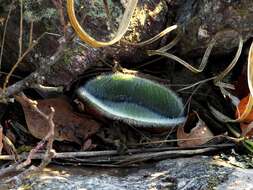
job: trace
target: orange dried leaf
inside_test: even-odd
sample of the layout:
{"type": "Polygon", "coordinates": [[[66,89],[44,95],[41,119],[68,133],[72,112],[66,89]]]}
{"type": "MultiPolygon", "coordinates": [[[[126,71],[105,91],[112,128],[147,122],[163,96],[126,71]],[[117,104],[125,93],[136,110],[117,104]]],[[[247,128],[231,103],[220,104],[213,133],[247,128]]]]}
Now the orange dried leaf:
{"type": "MultiPolygon", "coordinates": [[[[55,140],[62,141],[64,140],[81,144],[89,137],[93,134],[97,132],[100,127],[100,124],[85,115],[74,113],[71,106],[64,97],[56,98],[41,100],[37,101],[38,105],[37,105],[40,110],[46,114],[50,114],[50,107],[53,107],[55,110],[55,114],[53,120],[55,124],[55,140]]],[[[33,136],[40,139],[44,138],[47,134],[49,129],[48,122],[38,113],[32,109],[31,110],[30,104],[23,100],[23,98],[18,96],[16,98],[18,102],[22,105],[24,112],[27,125],[30,132],[33,136]]]]}
{"type": "MultiPolygon", "coordinates": [[[[253,112],[251,109],[251,111],[243,121],[243,122],[240,123],[240,127],[242,131],[242,136],[247,136],[252,137],[253,135],[253,112]]],[[[236,117],[237,118],[243,113],[246,108],[247,104],[249,100],[249,95],[247,96],[242,99],[241,100],[237,108],[236,115],[235,113],[236,117]]]]}
{"type": "MultiPolygon", "coordinates": [[[[247,96],[242,99],[241,100],[238,106],[237,105],[236,117],[237,119],[240,115],[244,114],[242,113],[244,112],[249,100],[249,95],[247,96]]],[[[248,122],[252,122],[253,120],[253,112],[251,111],[243,121],[248,122]]]]}
{"type": "Polygon", "coordinates": [[[210,130],[206,125],[204,121],[200,119],[197,113],[196,113],[188,116],[188,118],[185,124],[185,125],[179,127],[177,131],[178,146],[181,147],[191,147],[205,144],[206,143],[214,137],[213,133],[210,130]],[[195,114],[197,115],[198,119],[198,120],[195,127],[191,129],[192,130],[188,133],[185,132],[185,127],[193,121],[192,117],[195,117],[195,114]]]}

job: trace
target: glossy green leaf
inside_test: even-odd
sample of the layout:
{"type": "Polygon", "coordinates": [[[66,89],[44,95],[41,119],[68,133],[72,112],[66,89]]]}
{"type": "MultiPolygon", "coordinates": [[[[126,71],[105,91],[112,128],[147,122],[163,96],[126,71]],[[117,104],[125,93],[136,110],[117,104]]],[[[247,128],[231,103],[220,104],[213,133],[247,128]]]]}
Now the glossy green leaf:
{"type": "Polygon", "coordinates": [[[121,120],[134,125],[146,127],[158,126],[162,127],[175,126],[184,122],[185,121],[184,112],[184,107],[180,98],[171,90],[155,82],[129,74],[116,73],[114,74],[101,75],[87,82],[86,84],[79,88],[77,92],[79,97],[89,103],[95,108],[110,118],[121,120]]]}

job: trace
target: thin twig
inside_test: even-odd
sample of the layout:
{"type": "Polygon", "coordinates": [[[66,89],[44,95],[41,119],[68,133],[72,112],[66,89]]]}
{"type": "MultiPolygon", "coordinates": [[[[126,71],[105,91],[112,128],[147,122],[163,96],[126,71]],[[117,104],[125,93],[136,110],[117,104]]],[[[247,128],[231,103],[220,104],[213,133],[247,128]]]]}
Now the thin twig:
{"type": "Polygon", "coordinates": [[[20,24],[19,39],[19,57],[18,55],[19,59],[22,55],[22,48],[23,44],[22,46],[23,42],[22,44],[23,40],[23,0],[20,0],[20,24]]]}
{"type": "MultiPolygon", "coordinates": [[[[47,118],[50,129],[47,136],[46,135],[45,140],[47,140],[47,147],[46,152],[44,158],[38,168],[40,170],[42,169],[50,163],[55,154],[55,151],[53,149],[53,144],[54,140],[55,132],[54,133],[55,125],[53,119],[54,118],[55,110],[53,107],[50,107],[51,111],[51,114],[47,115],[44,116],[46,116],[45,118],[46,120],[47,118]]],[[[35,107],[39,110],[37,107],[37,106],[35,107]]]]}
{"type": "Polygon", "coordinates": [[[29,49],[32,45],[33,43],[33,30],[34,22],[32,19],[30,25],[29,38],[29,47],[28,45],[29,49]]]}
{"type": "Polygon", "coordinates": [[[13,0],[10,6],[10,7],[5,23],[3,35],[2,40],[0,55],[0,69],[1,71],[2,61],[3,52],[5,41],[6,34],[9,18],[10,20],[10,16],[13,9],[13,6],[15,2],[15,0],[13,0]]]}
{"type": "Polygon", "coordinates": [[[217,84],[217,82],[221,82],[226,75],[233,69],[237,62],[241,54],[243,46],[243,39],[241,35],[239,33],[239,42],[238,49],[235,56],[229,65],[225,70],[220,73],[214,81],[215,84],[217,84]]]}
{"type": "Polygon", "coordinates": [[[2,154],[3,142],[3,128],[1,124],[0,125],[0,154],[2,154]]]}
{"type": "Polygon", "coordinates": [[[211,77],[197,82],[193,84],[182,88],[176,91],[179,92],[184,91],[184,90],[192,88],[196,86],[210,81],[216,78],[216,75],[215,77],[211,77]]]}
{"type": "MultiPolygon", "coordinates": [[[[90,158],[93,160],[96,158],[107,157],[111,158],[114,156],[119,156],[119,152],[116,150],[107,150],[105,151],[95,151],[75,152],[59,152],[55,153],[54,158],[55,159],[75,158],[90,158]]],[[[128,149],[127,154],[150,153],[153,152],[160,152],[174,150],[172,151],[183,150],[191,150],[207,148],[225,148],[234,147],[235,145],[231,143],[226,143],[228,144],[207,145],[196,146],[190,147],[168,147],[150,148],[130,149],[128,149]]],[[[13,156],[9,155],[0,155],[0,160],[13,160],[14,158],[13,156]]],[[[39,159],[37,160],[43,159],[44,154],[42,153],[37,153],[33,155],[32,159],[39,159]]],[[[28,155],[26,154],[19,155],[19,157],[23,159],[27,159],[28,155]]]]}
{"type": "MultiPolygon", "coordinates": [[[[10,76],[18,79],[23,79],[23,77],[13,74],[10,76]]],[[[4,75],[8,75],[9,73],[2,71],[0,71],[0,74],[4,75]]]]}
{"type": "Polygon", "coordinates": [[[182,150],[168,151],[149,153],[142,153],[133,155],[125,156],[120,156],[115,159],[120,160],[122,160],[118,162],[115,164],[119,164],[123,166],[126,165],[132,164],[137,162],[144,161],[152,159],[156,159],[155,160],[173,157],[173,158],[177,157],[182,156],[201,154],[208,152],[215,151],[219,149],[220,148],[208,147],[210,148],[206,148],[191,150],[182,150]]]}
{"type": "MultiPolygon", "coordinates": [[[[208,138],[206,137],[197,137],[195,138],[179,139],[162,140],[147,142],[136,144],[131,144],[128,146],[137,146],[148,145],[155,144],[168,143],[182,141],[186,141],[199,140],[208,138]]],[[[219,135],[215,136],[211,137],[210,141],[211,140],[222,137],[226,138],[226,136],[222,135],[219,135]]]]}
{"type": "Polygon", "coordinates": [[[39,90],[39,91],[48,93],[51,92],[55,92],[62,93],[63,91],[63,87],[50,87],[39,84],[35,84],[31,85],[31,89],[32,88],[39,90]]]}

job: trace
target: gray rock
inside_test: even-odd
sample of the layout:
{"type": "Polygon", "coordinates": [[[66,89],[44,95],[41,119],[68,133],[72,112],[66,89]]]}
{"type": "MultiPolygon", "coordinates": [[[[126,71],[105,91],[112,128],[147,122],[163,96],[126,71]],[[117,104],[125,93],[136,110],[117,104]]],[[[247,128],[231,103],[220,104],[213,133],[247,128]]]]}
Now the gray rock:
{"type": "Polygon", "coordinates": [[[239,33],[242,34],[244,41],[247,41],[253,34],[253,0],[229,0],[231,1],[223,0],[218,0],[214,1],[206,0],[199,1],[193,0],[186,0],[182,5],[181,3],[177,12],[177,17],[176,22],[181,24],[183,27],[185,32],[179,44],[181,50],[181,54],[187,54],[192,53],[196,56],[196,52],[202,52],[207,48],[207,44],[214,35],[218,33],[220,34],[217,45],[213,53],[224,54],[231,51],[234,48],[238,46],[238,34],[239,33]],[[235,30],[239,32],[238,33],[235,32],[235,30]]]}
{"type": "Polygon", "coordinates": [[[253,170],[251,169],[242,169],[236,168],[229,176],[228,180],[221,184],[217,186],[216,190],[231,190],[235,189],[252,190],[253,188],[253,180],[252,182],[253,170]]]}
{"type": "Polygon", "coordinates": [[[43,173],[34,176],[26,180],[26,181],[20,188],[25,186],[35,190],[50,190],[54,189],[61,190],[61,189],[68,190],[82,189],[89,190],[142,190],[151,189],[158,190],[167,189],[194,190],[199,189],[203,190],[212,189],[222,190],[226,189],[247,190],[253,189],[253,170],[249,169],[239,169],[222,161],[218,162],[209,157],[194,157],[190,158],[168,159],[155,164],[142,166],[142,168],[115,168],[111,169],[105,168],[69,167],[61,167],[57,166],[45,169],[43,173]]]}

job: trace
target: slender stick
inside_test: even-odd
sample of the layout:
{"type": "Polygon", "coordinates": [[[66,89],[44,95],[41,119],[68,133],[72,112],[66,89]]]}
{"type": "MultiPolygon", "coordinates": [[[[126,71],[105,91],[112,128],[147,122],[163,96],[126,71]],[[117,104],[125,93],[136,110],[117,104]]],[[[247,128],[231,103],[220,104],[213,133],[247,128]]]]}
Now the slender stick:
{"type": "Polygon", "coordinates": [[[5,23],[3,35],[2,40],[0,54],[0,69],[1,71],[2,61],[3,52],[5,41],[6,34],[9,18],[10,20],[10,16],[13,9],[13,6],[15,2],[15,0],[13,0],[10,6],[10,7],[5,23]]]}
{"type": "Polygon", "coordinates": [[[33,42],[33,31],[34,21],[32,20],[30,24],[29,38],[29,48],[32,46],[33,42]]]}
{"type": "MultiPolygon", "coordinates": [[[[229,143],[227,144],[209,145],[205,145],[185,148],[177,147],[161,147],[157,148],[139,149],[130,149],[126,152],[129,154],[147,153],[154,152],[173,151],[190,150],[194,150],[208,148],[217,148],[215,149],[233,147],[236,145],[229,143]]],[[[97,157],[102,157],[106,156],[109,157],[114,156],[118,156],[119,154],[117,150],[107,150],[105,151],[95,151],[75,152],[59,152],[55,153],[54,158],[54,159],[65,158],[73,158],[77,157],[86,158],[91,158],[93,159],[97,157]]],[[[0,160],[13,160],[15,156],[9,155],[0,155],[0,160]]],[[[43,159],[43,157],[44,153],[37,153],[33,155],[32,159],[43,159]]],[[[29,156],[27,154],[23,154],[18,157],[25,159],[29,156]]]]}
{"type": "Polygon", "coordinates": [[[20,24],[19,39],[19,57],[18,55],[19,59],[22,55],[22,48],[23,44],[22,46],[23,42],[22,44],[23,40],[23,0],[20,0],[20,24]]]}

